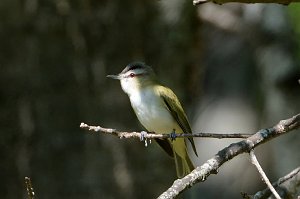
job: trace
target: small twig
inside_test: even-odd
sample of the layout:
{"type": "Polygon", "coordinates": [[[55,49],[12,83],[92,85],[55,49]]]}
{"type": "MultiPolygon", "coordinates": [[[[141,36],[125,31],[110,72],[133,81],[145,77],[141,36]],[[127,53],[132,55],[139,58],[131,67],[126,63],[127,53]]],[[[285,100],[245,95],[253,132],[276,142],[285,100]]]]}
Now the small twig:
{"type": "Polygon", "coordinates": [[[299,167],[295,169],[285,176],[284,177],[277,179],[279,180],[271,184],[275,187],[276,187],[295,177],[295,176],[300,174],[300,167],[299,167]]]}
{"type": "Polygon", "coordinates": [[[31,181],[32,180],[28,177],[25,177],[25,184],[27,192],[28,198],[29,199],[34,199],[35,194],[33,188],[31,181]]]}
{"type": "Polygon", "coordinates": [[[262,179],[267,185],[275,197],[277,199],[281,199],[281,198],[274,188],[269,180],[266,175],[259,163],[254,153],[254,152],[253,148],[250,152],[251,163],[255,165],[258,171],[262,178],[262,179]]]}
{"type": "MultiPolygon", "coordinates": [[[[272,183],[273,187],[276,188],[280,186],[282,186],[286,188],[285,190],[287,191],[296,190],[296,186],[300,183],[300,167],[298,167],[286,175],[280,178],[275,182],[272,183]]],[[[259,191],[253,195],[249,195],[246,193],[242,193],[243,197],[243,198],[247,199],[246,198],[250,199],[254,198],[256,199],[267,198],[270,196],[271,192],[269,188],[266,188],[265,190],[259,191]]]]}
{"type": "MultiPolygon", "coordinates": [[[[141,132],[131,132],[117,131],[116,129],[104,128],[100,126],[91,126],[87,124],[81,122],[80,127],[81,128],[86,129],[90,131],[103,133],[105,134],[109,134],[117,136],[120,138],[140,138],[141,136],[141,132]]],[[[176,139],[177,138],[186,138],[195,137],[216,138],[220,139],[225,138],[246,138],[251,136],[253,134],[246,134],[232,133],[228,134],[208,133],[196,133],[194,134],[175,134],[176,139]]],[[[147,134],[143,134],[144,139],[145,138],[151,139],[158,138],[165,139],[170,138],[170,133],[162,134],[158,134],[151,132],[147,132],[147,134]]]]}

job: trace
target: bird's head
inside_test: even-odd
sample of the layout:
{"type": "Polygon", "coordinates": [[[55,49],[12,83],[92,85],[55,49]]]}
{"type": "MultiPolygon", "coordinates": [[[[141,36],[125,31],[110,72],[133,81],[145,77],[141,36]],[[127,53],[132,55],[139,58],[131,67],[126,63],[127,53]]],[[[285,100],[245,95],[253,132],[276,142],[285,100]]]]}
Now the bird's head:
{"type": "Polygon", "coordinates": [[[107,77],[120,80],[122,88],[125,93],[130,94],[140,89],[153,84],[157,81],[156,80],[155,75],[151,67],[141,62],[135,62],[127,65],[123,71],[117,75],[108,75],[107,77]]]}

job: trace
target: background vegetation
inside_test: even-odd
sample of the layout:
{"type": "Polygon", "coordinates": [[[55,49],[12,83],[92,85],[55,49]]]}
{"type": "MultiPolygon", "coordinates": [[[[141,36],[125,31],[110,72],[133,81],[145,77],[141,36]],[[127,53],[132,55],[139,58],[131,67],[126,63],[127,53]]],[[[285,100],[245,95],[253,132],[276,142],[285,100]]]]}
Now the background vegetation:
{"type": "MultiPolygon", "coordinates": [[[[138,140],[120,140],[114,137],[90,134],[79,128],[80,122],[125,130],[143,130],[130,107],[128,97],[122,92],[118,82],[105,78],[107,74],[117,74],[130,62],[140,60],[152,66],[164,84],[172,88],[182,101],[195,132],[231,132],[251,133],[261,128],[270,126],[280,120],[299,112],[299,53],[300,36],[299,5],[293,4],[289,6],[258,4],[249,5],[241,4],[214,5],[210,3],[194,7],[191,1],[167,0],[157,1],[119,0],[113,1],[79,0],[75,1],[61,0],[1,0],[0,5],[0,155],[0,198],[26,198],[24,176],[31,177],[38,198],[155,198],[176,179],[174,163],[155,143],[146,148],[138,140]]],[[[191,198],[240,198],[240,191],[253,193],[265,187],[246,156],[230,162],[215,176],[185,193],[191,198]]],[[[257,153],[271,181],[280,177],[299,165],[299,133],[292,133],[259,148],[257,153]]],[[[200,158],[194,158],[194,162],[199,165],[233,140],[196,139],[200,158]]]]}

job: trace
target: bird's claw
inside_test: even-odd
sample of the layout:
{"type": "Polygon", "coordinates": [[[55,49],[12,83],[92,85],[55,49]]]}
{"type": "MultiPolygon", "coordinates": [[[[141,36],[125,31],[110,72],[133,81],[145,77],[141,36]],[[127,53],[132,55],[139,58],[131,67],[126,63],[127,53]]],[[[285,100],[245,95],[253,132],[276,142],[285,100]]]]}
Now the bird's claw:
{"type": "Polygon", "coordinates": [[[147,138],[145,138],[147,134],[147,132],[145,131],[141,131],[140,136],[140,141],[143,141],[147,138]]]}
{"type": "Polygon", "coordinates": [[[173,130],[170,134],[171,141],[172,141],[176,140],[176,136],[177,138],[176,133],[174,128],[173,130]]]}
{"type": "MultiPolygon", "coordinates": [[[[144,141],[145,143],[145,147],[149,146],[148,145],[148,139],[146,137],[147,133],[148,132],[142,131],[140,135],[140,141],[144,141]]],[[[151,139],[149,139],[149,143],[151,144],[151,139]]]]}

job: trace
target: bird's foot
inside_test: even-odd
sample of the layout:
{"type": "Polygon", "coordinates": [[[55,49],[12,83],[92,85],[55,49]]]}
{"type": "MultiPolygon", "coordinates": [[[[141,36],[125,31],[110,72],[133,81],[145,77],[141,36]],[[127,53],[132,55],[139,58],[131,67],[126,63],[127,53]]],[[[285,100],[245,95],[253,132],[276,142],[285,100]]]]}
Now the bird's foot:
{"type": "MultiPolygon", "coordinates": [[[[146,138],[147,132],[146,131],[142,131],[140,134],[140,141],[144,141],[145,143],[145,147],[149,146],[148,145],[148,139],[146,138]]],[[[151,144],[151,139],[149,139],[149,144],[151,144]]]]}
{"type": "Polygon", "coordinates": [[[147,134],[147,132],[145,131],[141,131],[140,136],[140,141],[143,141],[147,138],[145,138],[147,134]]]}
{"type": "Polygon", "coordinates": [[[173,130],[170,134],[171,141],[172,141],[176,140],[176,136],[177,138],[176,133],[174,128],[173,130]]]}

